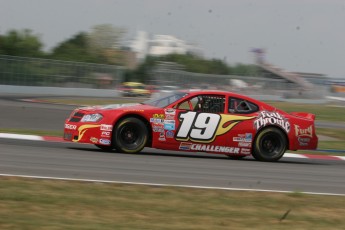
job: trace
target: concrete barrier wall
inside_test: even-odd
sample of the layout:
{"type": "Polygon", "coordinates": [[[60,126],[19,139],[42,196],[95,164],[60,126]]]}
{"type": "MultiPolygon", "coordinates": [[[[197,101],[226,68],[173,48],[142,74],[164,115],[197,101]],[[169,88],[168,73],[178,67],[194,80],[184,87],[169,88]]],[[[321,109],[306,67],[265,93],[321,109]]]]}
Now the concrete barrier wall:
{"type": "Polygon", "coordinates": [[[78,96],[101,97],[114,97],[121,96],[119,92],[115,90],[103,89],[99,89],[77,88],[69,88],[49,87],[45,87],[25,86],[0,85],[0,94],[5,94],[28,95],[34,95],[57,96],[78,96]]]}

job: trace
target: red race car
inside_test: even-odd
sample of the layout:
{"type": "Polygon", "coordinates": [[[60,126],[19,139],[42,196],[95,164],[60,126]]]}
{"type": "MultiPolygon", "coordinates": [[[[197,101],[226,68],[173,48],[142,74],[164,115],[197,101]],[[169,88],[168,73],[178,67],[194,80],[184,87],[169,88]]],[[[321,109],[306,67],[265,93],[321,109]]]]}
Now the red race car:
{"type": "Polygon", "coordinates": [[[64,132],[64,139],[68,141],[93,144],[104,150],[114,150],[125,153],[136,153],[141,151],[144,147],[148,147],[167,150],[175,150],[224,154],[232,158],[240,158],[251,155],[257,160],[266,161],[277,161],[282,157],[286,150],[311,149],[317,149],[318,138],[315,133],[314,114],[303,112],[287,113],[267,104],[249,97],[229,92],[217,91],[179,91],[168,95],[137,104],[121,104],[80,108],[74,110],[65,123],[64,132]]]}

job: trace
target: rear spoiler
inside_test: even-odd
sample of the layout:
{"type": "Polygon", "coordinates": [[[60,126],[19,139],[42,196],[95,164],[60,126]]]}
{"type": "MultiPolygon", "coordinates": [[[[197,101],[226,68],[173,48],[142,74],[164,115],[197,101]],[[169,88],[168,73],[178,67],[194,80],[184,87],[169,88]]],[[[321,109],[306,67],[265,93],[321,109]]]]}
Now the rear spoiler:
{"type": "Polygon", "coordinates": [[[291,112],[290,114],[295,116],[308,119],[313,120],[315,120],[315,114],[304,112],[291,112]]]}

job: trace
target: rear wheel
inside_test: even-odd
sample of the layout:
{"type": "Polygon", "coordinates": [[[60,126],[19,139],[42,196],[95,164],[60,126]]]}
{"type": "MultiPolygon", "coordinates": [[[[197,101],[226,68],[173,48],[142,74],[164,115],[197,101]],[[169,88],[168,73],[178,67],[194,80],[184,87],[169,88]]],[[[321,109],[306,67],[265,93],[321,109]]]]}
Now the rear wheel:
{"type": "Polygon", "coordinates": [[[136,153],[141,151],[145,146],[147,142],[149,133],[147,128],[143,121],[137,118],[133,117],[128,117],[118,123],[115,128],[113,134],[113,143],[116,149],[121,152],[128,153],[136,153]]]}
{"type": "Polygon", "coordinates": [[[256,159],[262,161],[271,161],[269,162],[277,161],[283,156],[287,148],[287,140],[285,135],[282,131],[277,128],[271,127],[267,128],[266,128],[259,133],[256,138],[254,143],[253,156],[256,159]]]}

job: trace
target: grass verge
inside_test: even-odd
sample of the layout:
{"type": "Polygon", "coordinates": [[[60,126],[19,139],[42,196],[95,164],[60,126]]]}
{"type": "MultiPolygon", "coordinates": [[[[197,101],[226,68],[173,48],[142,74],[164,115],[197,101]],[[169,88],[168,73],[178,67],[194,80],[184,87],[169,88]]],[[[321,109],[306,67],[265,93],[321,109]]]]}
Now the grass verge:
{"type": "Polygon", "coordinates": [[[0,177],[0,217],[0,229],[7,229],[153,229],[208,229],[331,229],[339,229],[345,226],[344,210],[345,196],[333,196],[309,195],[297,192],[291,193],[273,193],[194,189],[170,187],[163,187],[98,183],[62,181],[35,179],[25,179],[13,177],[0,177]]]}
{"type": "Polygon", "coordinates": [[[345,108],[343,107],[338,107],[330,105],[318,104],[301,104],[282,102],[267,102],[270,104],[284,111],[289,112],[306,112],[315,114],[317,120],[327,121],[340,122],[345,122],[345,108]]]}

